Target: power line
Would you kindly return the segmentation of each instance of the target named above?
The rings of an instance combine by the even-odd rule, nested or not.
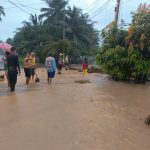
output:
[[[97,4],[98,1],[99,3],[99,0],[95,0],[95,1],[88,6],[89,7],[83,8],[83,12],[85,10],[91,9],[91,7]]]
[[[35,10],[41,11],[42,10],[32,7],[31,7],[28,5],[23,5],[23,7],[27,7]]]
[[[13,2],[9,0],[7,0],[7,2],[8,2],[17,7],[17,8],[30,15],[30,13],[26,11],[19,6]],[[5,0],[5,1],[6,1],[6,0]]]
[[[16,1],[19,5],[24,7],[33,13],[34,13],[30,8],[26,7],[21,3],[19,2],[21,1],[16,0]]]
[[[127,0],[122,3],[125,3],[130,2],[134,0]]]
[[[92,18],[96,17],[98,15],[108,7],[111,3],[112,2],[115,0],[108,0],[107,2],[103,4],[100,8],[93,13],[91,15]]]
[[[26,8],[31,8],[29,10],[33,11],[31,9],[37,10],[40,11],[40,9],[34,8],[28,5],[25,5],[21,3],[17,0],[16,0],[20,5]]]
[[[107,0],[107,1],[94,12],[90,15],[93,16],[106,7],[107,5],[111,0]]]
[[[32,3],[27,5],[21,4],[27,7],[30,7],[32,5],[39,5],[44,3]],[[3,8],[6,9],[17,8],[15,7],[5,7],[7,8]],[[38,10],[40,9],[37,9],[32,7],[32,9]]]
[[[92,3],[82,5],[80,6],[82,9],[86,9],[92,5],[93,5],[93,2],[94,4],[96,0],[94,1],[90,2]]]

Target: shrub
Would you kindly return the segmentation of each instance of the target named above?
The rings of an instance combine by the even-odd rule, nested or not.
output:
[[[150,64],[150,60],[144,58],[141,52],[137,50],[133,50],[132,48],[126,49],[122,47],[118,46],[116,48],[112,48],[102,52],[97,57],[97,62],[100,67],[114,79],[117,80],[130,80],[132,79],[138,82],[145,82],[148,78],[148,73]]]

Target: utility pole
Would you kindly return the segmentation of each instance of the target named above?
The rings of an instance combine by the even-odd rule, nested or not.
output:
[[[115,19],[114,22],[115,22],[117,26],[118,25],[118,21],[119,15],[120,4],[121,0],[116,0],[115,15]]]

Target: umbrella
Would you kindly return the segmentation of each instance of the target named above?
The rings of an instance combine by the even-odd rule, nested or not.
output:
[[[0,49],[7,50],[5,51],[10,51],[10,50],[12,47],[13,46],[7,43],[0,43]]]

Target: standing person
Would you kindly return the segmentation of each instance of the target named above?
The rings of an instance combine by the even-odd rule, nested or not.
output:
[[[65,69],[68,70],[69,68],[69,59],[68,54],[65,58]]]
[[[59,54],[58,63],[58,74],[61,74],[61,72],[63,64],[63,54],[61,53]]]
[[[7,60],[8,73],[8,77],[10,85],[10,88],[11,92],[15,91],[15,86],[17,82],[17,77],[18,71],[20,75],[20,68],[18,59],[18,55],[16,55],[15,48],[16,47],[12,47],[11,49],[11,53],[12,54],[8,55]]]
[[[82,63],[83,73],[84,75],[88,75],[87,74],[88,63],[87,58],[84,58]]]
[[[33,51],[31,54],[31,58],[30,62],[31,66],[31,77],[32,81],[34,81],[35,71],[35,55]]]
[[[46,59],[45,63],[45,67],[47,71],[47,80],[48,84],[51,84],[52,80],[53,77],[54,79],[56,68],[56,62],[54,57],[53,59],[51,52]]]
[[[24,60],[24,69],[26,80],[26,84],[28,85],[30,80],[31,74],[31,67],[30,69],[31,65],[30,62],[31,58],[29,53],[28,52]]]

